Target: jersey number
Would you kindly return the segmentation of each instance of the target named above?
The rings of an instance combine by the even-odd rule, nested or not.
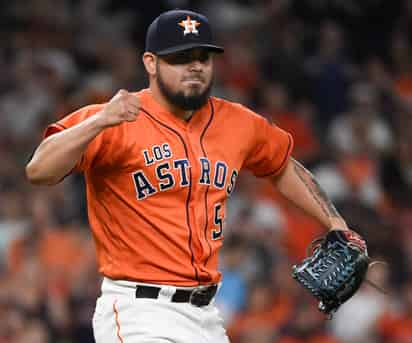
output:
[[[222,235],[223,231],[223,219],[221,216],[222,203],[217,203],[214,208],[214,224],[219,228],[212,230],[212,239],[215,240],[220,239]]]

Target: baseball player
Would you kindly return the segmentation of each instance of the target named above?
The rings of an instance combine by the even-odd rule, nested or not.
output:
[[[156,343],[165,342],[184,343],[229,342],[213,301],[221,280],[218,270],[218,252],[223,243],[226,201],[234,189],[241,168],[251,170],[256,176],[270,178],[283,195],[329,228],[346,228],[346,224],[309,172],[291,157],[293,142],[289,134],[242,105],[210,96],[214,58],[224,50],[214,43],[207,17],[191,11],[173,10],[161,14],[148,28],[143,62],[149,78],[149,88],[132,93],[121,89],[108,103],[85,106],[46,128],[44,138],[26,167],[27,178],[34,184],[54,185],[73,172],[83,172],[86,180],[89,221],[95,242],[100,272],[103,276],[102,293],[97,302],[93,322],[95,338],[98,343],[126,342],[137,343]]]

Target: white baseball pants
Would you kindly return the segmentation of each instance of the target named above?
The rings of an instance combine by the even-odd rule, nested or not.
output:
[[[172,286],[156,285],[152,284],[148,286],[156,286],[162,288],[157,299],[135,297],[136,285],[148,285],[147,284],[124,281],[115,281],[104,277],[102,284],[102,295],[97,299],[95,312],[93,318],[93,327],[96,343],[230,343],[223,325],[223,320],[220,316],[218,310],[212,301],[209,305],[200,308],[189,303],[181,303],[171,302],[171,298],[177,288]],[[182,289],[192,289],[189,287],[178,287]]]

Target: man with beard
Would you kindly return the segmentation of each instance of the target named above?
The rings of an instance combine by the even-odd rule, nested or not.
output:
[[[44,138],[26,167],[27,178],[34,184],[56,184],[73,171],[84,172],[86,182],[89,220],[95,242],[100,272],[103,276],[102,294],[97,302],[93,323],[96,342],[169,342],[182,343],[205,342],[229,342],[213,301],[222,277],[218,271],[218,252],[222,244],[226,200],[232,193],[241,167],[246,168],[257,176],[270,178],[283,195],[331,229],[336,228],[347,229],[345,223],[312,176],[303,166],[290,157],[293,143],[290,135],[241,105],[209,96],[213,77],[213,58],[224,50],[214,43],[207,18],[197,12],[174,10],[160,14],[148,28],[143,62],[149,77],[149,87],[133,94],[121,89],[108,103],[87,106],[48,126]]]

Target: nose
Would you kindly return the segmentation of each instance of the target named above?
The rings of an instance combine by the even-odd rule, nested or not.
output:
[[[202,71],[203,69],[203,63],[198,60],[197,61],[196,59],[191,62],[190,61],[189,67],[190,71]]]

